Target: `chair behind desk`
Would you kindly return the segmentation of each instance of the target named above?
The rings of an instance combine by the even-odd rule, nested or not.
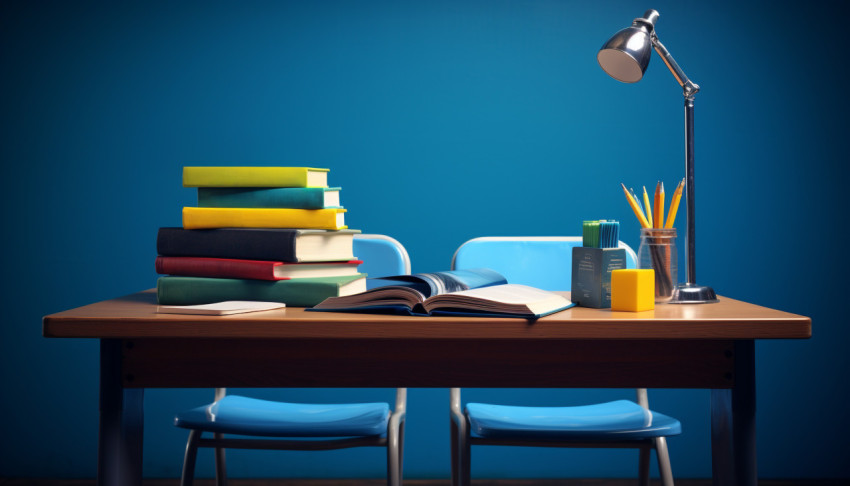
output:
[[[192,485],[194,478],[196,457],[198,447],[215,448],[216,481],[219,486],[226,485],[226,468],[225,449],[326,450],[370,446],[387,447],[387,486],[400,486],[402,481],[403,450],[407,389],[402,387],[396,390],[395,406],[391,408],[385,403],[324,404],[320,405],[289,403],[227,395],[225,388],[216,388],[213,403],[179,413],[175,418],[175,425],[190,430],[185,455],[181,481],[181,486]],[[410,274],[411,266],[407,250],[396,240],[385,235],[359,234],[354,237],[354,256],[364,262],[357,268],[372,277]],[[234,434],[250,438],[229,438],[223,434]],[[212,434],[212,438],[202,438],[204,432]]]
[[[637,403],[621,400],[590,405],[566,407],[539,407],[495,405],[480,403],[469,403],[463,408],[460,388],[451,388],[450,407],[452,442],[452,480],[454,485],[469,486],[471,478],[471,445],[508,445],[513,446],[639,448],[639,477],[642,485],[648,485],[650,451],[655,448],[663,483],[667,486],[672,486],[673,482],[665,436],[679,434],[682,428],[677,420],[649,410],[647,389],[636,389]],[[493,269],[504,275],[509,283],[519,283],[549,290],[569,291],[571,287],[572,248],[582,244],[582,237],[484,237],[470,240],[462,244],[453,255],[452,269],[484,267]],[[628,245],[619,241],[619,247],[626,249],[627,268],[636,267],[636,255]]]
[[[411,264],[409,256],[404,247],[396,240],[388,236],[373,234],[357,234],[354,238],[354,256],[364,262],[358,268],[361,273],[366,273],[370,278],[409,274],[411,273]],[[367,286],[371,285],[367,280]]]
[[[582,245],[582,237],[478,237],[463,243],[456,251],[452,260],[452,268],[471,268],[484,267],[493,269],[508,278],[509,283],[530,285],[546,290],[569,291],[571,287],[571,274],[572,248]],[[621,241],[618,246],[626,250],[626,268],[636,268],[637,256],[630,246]],[[549,271],[541,272],[541,265]]]

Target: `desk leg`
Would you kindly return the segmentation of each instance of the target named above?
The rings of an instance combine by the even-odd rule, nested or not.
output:
[[[125,389],[123,385],[121,361],[123,341],[116,339],[101,339],[100,350],[100,402],[98,468],[98,486],[140,486],[142,478],[143,408],[143,389]]]
[[[722,485],[757,486],[756,439],[756,424],[755,417],[756,407],[754,341],[736,341],[734,351],[735,366],[734,371],[735,386],[731,389],[712,389],[711,394],[712,460],[713,478],[713,485],[718,486]]]

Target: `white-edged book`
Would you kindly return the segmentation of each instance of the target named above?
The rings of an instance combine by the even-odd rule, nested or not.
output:
[[[219,316],[272,310],[286,307],[284,303],[274,302],[250,301],[224,301],[215,303],[196,305],[163,305],[157,306],[157,313],[180,314],[205,315]]]

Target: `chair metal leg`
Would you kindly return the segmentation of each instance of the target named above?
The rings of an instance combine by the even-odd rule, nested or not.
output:
[[[391,425],[388,430],[387,439],[387,482],[388,486],[400,486],[400,479],[401,475],[400,466],[400,426],[394,427]]]
[[[450,421],[452,472],[452,486],[469,486],[470,480],[470,444],[468,436],[469,426],[465,415],[462,410],[461,401],[461,388],[450,388]]]
[[[451,466],[451,482],[452,486],[459,486],[459,478],[458,474],[459,470],[459,460],[458,456],[459,452],[458,437],[458,428],[454,420],[450,416],[450,444]]]
[[[217,446],[214,450],[215,456],[216,480],[216,486],[227,486],[226,460],[225,455],[225,449]],[[220,433],[215,433],[213,437],[217,440],[223,439],[224,435]]]
[[[674,486],[673,476],[665,437],[659,437],[655,439],[655,444],[656,454],[663,486]]]
[[[398,486],[401,486],[403,482],[403,475],[404,453],[404,441],[405,423],[403,420],[400,425],[399,434],[399,441],[398,464]]]
[[[462,427],[459,436],[459,468],[460,476],[459,478],[460,486],[470,486],[471,482],[471,444],[468,435],[468,427]]]
[[[189,436],[186,447],[182,472],[180,486],[192,486],[194,478],[198,444],[201,432],[197,430],[191,430]]]
[[[649,486],[650,482],[650,464],[651,448],[644,447],[639,450],[639,486]]]
[[[389,419],[387,431],[387,482],[389,486],[401,486],[403,478],[403,455],[407,389],[405,388],[396,388],[396,400],[394,410]]]
[[[464,423],[458,424],[454,418],[450,418],[451,444],[451,458],[452,480],[452,486],[469,486],[471,479],[470,465],[471,447],[469,439],[467,435],[467,428]]]

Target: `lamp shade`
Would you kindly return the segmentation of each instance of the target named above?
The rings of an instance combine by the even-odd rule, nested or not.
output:
[[[642,79],[650,60],[653,46],[651,36],[655,23],[659,16],[657,11],[650,9],[645,12],[643,17],[635,19],[630,27],[621,30],[614,34],[602,47],[597,55],[598,62],[603,70],[613,78],[626,83],[633,83]]]
[[[652,47],[649,33],[643,25],[629,27],[621,30],[616,33],[602,46],[597,55],[598,62],[602,69],[613,78],[626,83],[634,83],[641,79],[650,61]]]

